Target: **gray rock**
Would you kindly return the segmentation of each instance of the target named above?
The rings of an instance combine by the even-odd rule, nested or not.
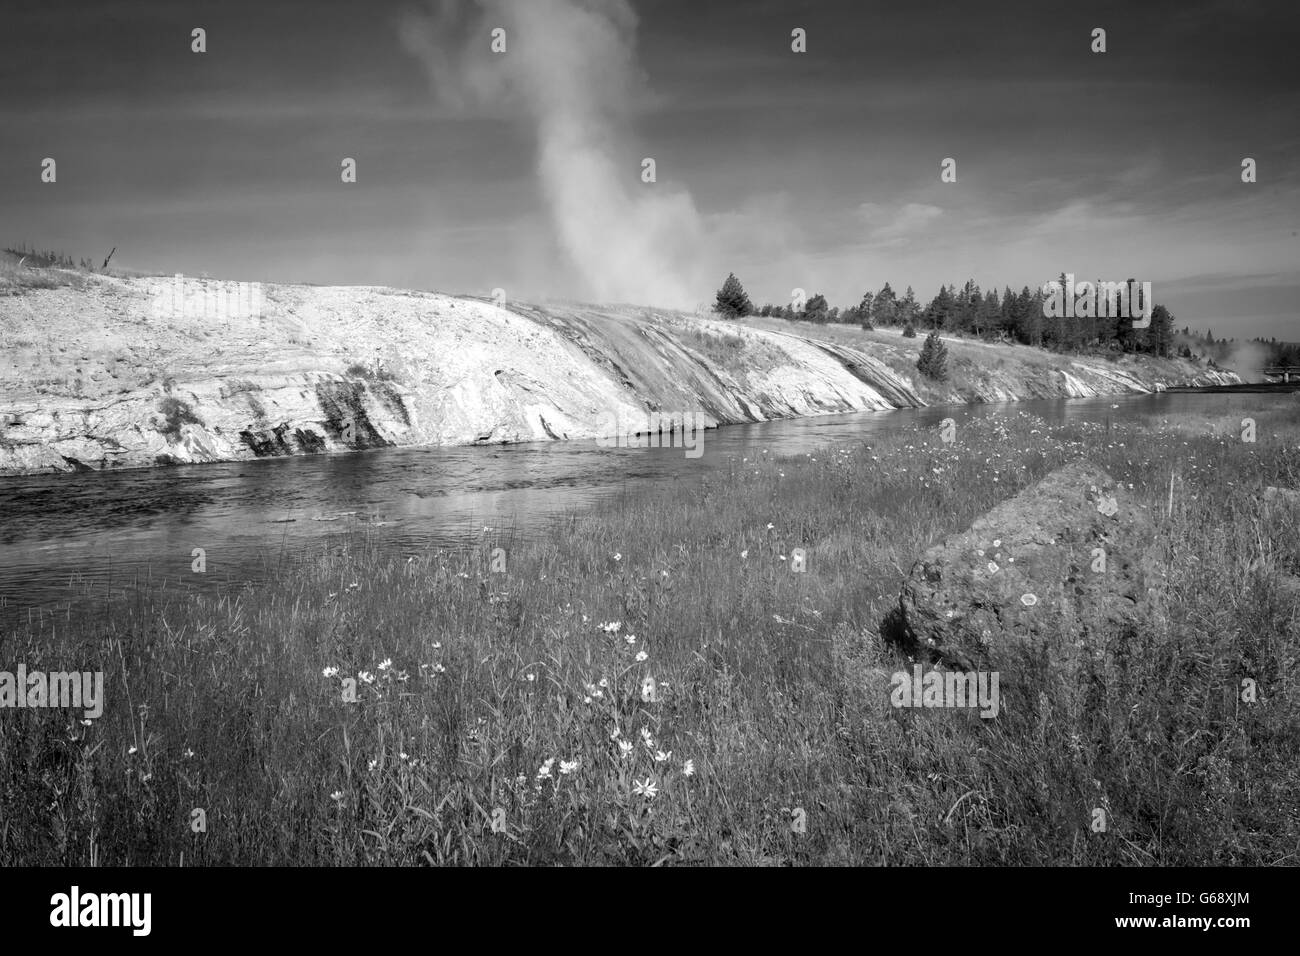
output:
[[[884,630],[916,660],[929,659],[965,669],[985,669],[1010,660],[1009,650],[1044,650],[1053,661],[1073,662],[1084,652],[1105,646],[1107,639],[1139,626],[1150,611],[1150,589],[1159,586],[1164,575],[1153,547],[1154,529],[1149,513],[1103,470],[1087,461],[1078,461],[1058,470],[975,521],[968,531],[951,536],[924,554],[914,566],[901,592],[898,612]]]

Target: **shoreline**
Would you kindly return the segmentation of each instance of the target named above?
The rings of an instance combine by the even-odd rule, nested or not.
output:
[[[222,458],[191,461],[177,458],[171,460],[120,464],[97,468],[78,463],[79,467],[16,471],[0,468],[0,480],[58,475],[116,474],[208,465],[245,464],[294,458],[333,457],[364,454],[378,451],[453,448],[489,448],[535,444],[543,445],[572,441],[590,441],[610,447],[624,435],[597,435],[558,439],[531,437],[490,442],[448,443],[378,444],[362,447],[336,447],[305,453]],[[1126,391],[1102,392],[1083,396],[1021,397],[999,401],[995,400],[956,402],[940,402],[879,409],[864,408],[770,418],[754,421],[725,421],[699,427],[698,432],[711,432],[718,429],[775,422],[790,422],[856,414],[878,414],[922,409],[975,407],[991,405],[1016,405],[1050,401],[1083,401],[1125,397],[1154,397],[1162,392],[1173,394],[1283,394],[1300,390],[1300,382],[1273,388],[1248,384],[1217,386],[1179,386],[1144,392]],[[644,433],[637,432],[634,437],[644,438]]]
[[[728,321],[711,315],[624,306],[494,304],[470,298],[378,288],[265,285],[259,314],[230,313],[216,323],[173,312],[153,315],[149,281],[94,276],[83,286],[33,290],[16,301],[0,300],[0,373],[0,476],[109,470],[339,453],[373,448],[508,445],[536,441],[601,438],[611,416],[633,421],[651,414],[693,414],[706,427],[908,407],[1149,393],[1171,384],[1218,385],[1241,381],[1235,374],[1206,369],[1186,360],[1141,354],[1077,356],[949,336],[946,379],[921,376],[916,365],[923,339],[845,325],[808,327],[765,320]]]

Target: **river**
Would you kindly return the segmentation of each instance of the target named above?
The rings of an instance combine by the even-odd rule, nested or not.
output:
[[[0,478],[0,621],[14,622],[48,614],[65,614],[87,600],[157,588],[228,589],[265,578],[269,557],[297,554],[310,542],[367,526],[382,546],[403,554],[479,542],[485,527],[524,536],[544,534],[551,520],[611,496],[676,481],[691,484],[735,458],[800,454],[916,424],[1030,412],[1052,421],[1173,418],[1183,414],[1233,414],[1297,404],[1293,395],[1183,393],[1037,401],[857,413],[725,427],[704,433],[702,457],[687,458],[681,449],[601,448],[592,441],[532,443],[508,446],[382,449],[346,455],[297,457],[114,472]],[[206,574],[191,573],[194,548],[205,552]]]

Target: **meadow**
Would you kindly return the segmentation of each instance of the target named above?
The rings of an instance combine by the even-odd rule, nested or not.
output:
[[[569,516],[538,540],[485,528],[480,548],[401,555],[382,550],[363,530],[304,557],[266,553],[271,583],[216,597],[178,593],[103,604],[102,613],[46,620],[0,636],[0,669],[104,670],[106,709],[98,721],[62,710],[0,710],[0,865],[203,865],[1295,865],[1300,846],[1300,515],[1261,501],[1266,485],[1300,488],[1300,414],[1259,414],[1256,442],[1242,442],[1238,422],[1209,420],[1168,425],[1050,424],[1020,411],[964,425],[951,445],[920,428],[795,458],[741,460],[689,490],[680,486]],[[890,707],[889,674],[910,667],[877,633],[913,561],[928,547],[1059,466],[1086,454],[1150,506],[1169,575],[1156,615],[1119,657],[1067,678],[1038,661],[1003,679],[1000,716]],[[792,572],[793,548],[806,549],[807,572]],[[1243,679],[1257,683],[1255,699],[1243,700]]]

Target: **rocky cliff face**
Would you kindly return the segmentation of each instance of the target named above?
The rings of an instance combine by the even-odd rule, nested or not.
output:
[[[1106,365],[1035,356],[1032,362],[972,362],[956,356],[951,383],[938,389],[919,380],[913,364],[919,341],[866,332],[854,343],[824,340],[817,330],[791,326],[790,331],[656,310],[578,306],[504,306],[438,294],[365,287],[264,286],[253,305],[200,308],[201,283],[188,279],[189,308],[159,307],[161,280],[91,276],[74,287],[36,289],[0,299],[0,474],[131,467],[340,451],[390,445],[495,443],[601,437],[615,417],[630,422],[651,412],[700,415],[706,426],[935,403],[1147,391],[1157,381],[1209,384],[1211,374],[1185,363]]]

